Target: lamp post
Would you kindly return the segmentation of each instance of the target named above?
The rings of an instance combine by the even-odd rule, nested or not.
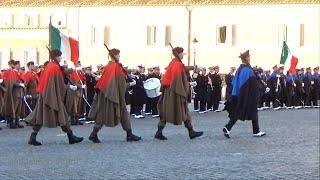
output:
[[[195,37],[192,42],[193,42],[194,46],[194,62],[193,63],[195,68],[196,64],[196,45],[198,42],[198,41]]]

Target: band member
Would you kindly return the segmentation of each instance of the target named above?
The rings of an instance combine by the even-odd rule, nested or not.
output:
[[[187,80],[187,73],[184,65],[181,60],[183,57],[183,48],[179,47],[175,47],[172,51],[174,58],[169,64],[165,73],[162,80],[162,94],[158,103],[158,107],[160,118],[158,125],[158,129],[155,135],[155,138],[161,140],[165,140],[167,139],[162,132],[167,122],[173,123],[175,125],[180,125],[183,121],[185,126],[188,130],[190,139],[194,139],[195,138],[203,135],[203,132],[198,132],[194,131],[191,122],[191,117],[189,113],[187,100],[189,91],[189,83]]]
[[[312,86],[312,90],[311,95],[312,106],[317,107],[319,107],[319,102],[318,104],[320,89],[320,82],[319,67],[315,67],[317,68],[314,68],[314,73],[312,77],[312,83],[311,81]]]
[[[153,114],[151,112],[151,101],[149,97],[146,98],[145,114],[145,115],[149,115]],[[146,80],[152,78],[153,78],[154,72],[153,73],[153,68],[151,67],[147,69],[148,71],[146,78]]]
[[[24,126],[19,124],[19,119],[21,114],[22,106],[22,97],[21,90],[25,87],[19,74],[17,69],[21,68],[20,67],[20,62],[12,60],[10,60],[8,64],[9,65],[9,69],[3,73],[3,80],[4,80],[3,84],[6,89],[6,91],[4,97],[4,101],[5,105],[3,109],[2,109],[9,128],[11,129],[20,128],[24,128],[22,127]]]
[[[312,85],[311,81],[312,83],[312,74],[311,67],[307,67],[309,68],[306,68],[306,72],[303,77],[303,81],[304,87],[303,86],[304,92],[304,105],[307,107],[311,107],[311,97]]]
[[[232,81],[234,77],[234,73],[236,69],[235,67],[231,67],[230,70],[230,72],[226,75],[225,79],[226,87],[226,99],[228,99],[231,93],[232,89]]]
[[[157,106],[160,96],[153,98],[147,97],[146,102],[146,109],[145,114],[151,114],[153,118],[159,117]],[[155,66],[149,70],[148,75],[146,78],[146,80],[152,78],[156,78],[160,80],[161,80],[161,77],[160,70],[159,66]]]
[[[94,96],[95,94],[95,86],[97,82],[98,78],[95,74],[92,73],[92,67],[90,66],[85,68],[85,80],[87,87],[87,100],[90,105],[92,105]],[[88,114],[90,109],[90,108],[87,104],[86,109],[86,114]]]
[[[35,139],[42,126],[52,128],[60,126],[63,132],[67,133],[69,144],[80,143],[83,139],[82,137],[78,137],[74,135],[68,123],[68,115],[64,103],[64,97],[66,93],[66,89],[69,88],[76,90],[76,86],[71,85],[67,86],[64,81],[64,72],[62,68],[59,64],[62,58],[61,56],[62,54],[60,50],[51,50],[50,55],[52,61],[48,63],[41,75],[38,87],[39,98],[34,111],[25,119],[33,128],[28,144],[36,146],[43,145]]]
[[[137,70],[134,74],[133,78],[136,82],[136,85],[132,87],[132,94],[131,109],[132,107],[131,113],[135,114],[134,115],[134,118],[138,119],[144,118],[143,114],[142,116],[143,106],[145,102],[146,96],[143,84],[146,79],[145,73],[144,75],[145,69],[142,65],[139,65]]]
[[[39,82],[39,78],[35,71],[34,70],[35,66],[33,61],[29,62],[27,64],[28,71],[23,75],[22,74],[22,78],[26,87],[26,93],[27,101],[32,111],[35,108],[38,97],[37,87]]]
[[[239,120],[245,121],[246,120],[251,120],[253,129],[253,136],[260,137],[266,135],[266,133],[260,131],[259,126],[258,120],[257,101],[259,88],[258,87],[259,80],[257,76],[250,65],[250,57],[249,50],[248,50],[242,54],[238,57],[241,58],[242,63],[238,69],[235,75],[234,79],[232,83],[233,87],[231,95],[232,96],[225,104],[225,110],[227,110],[229,114],[230,119],[223,129],[224,136],[230,139],[230,131],[234,124]],[[266,92],[271,89],[266,88]]]
[[[76,65],[76,67],[70,74],[68,80],[69,80],[69,84],[73,85],[77,87],[75,91],[69,88],[67,91],[66,100],[66,109],[68,113],[71,118],[71,125],[83,125],[83,123],[79,121],[79,117],[83,114],[84,114],[84,106],[81,105],[82,101],[82,97],[85,92],[86,87],[85,82],[84,76],[81,73],[82,69],[80,65]]]
[[[108,52],[111,59],[105,68],[103,73],[100,79],[96,85],[96,93],[92,107],[89,113],[88,118],[95,121],[95,125],[92,132],[88,139],[95,143],[101,143],[97,135],[97,134],[102,127],[104,125],[108,127],[114,127],[121,123],[122,127],[127,133],[126,141],[138,141],[142,138],[137,136],[132,133],[131,125],[126,107],[125,95],[128,85],[126,81],[126,74],[122,66],[119,62],[120,56],[120,50],[116,49],[112,49]],[[132,86],[136,84],[134,82],[128,84]]]
[[[219,66],[214,66],[213,68],[213,72],[211,69],[209,76],[210,80],[211,78],[212,86],[212,90],[210,94],[210,100],[209,98],[208,108],[209,110],[213,110],[215,112],[219,112],[222,110],[219,110],[219,104],[221,100],[222,86],[222,80],[219,74]]]
[[[206,68],[199,68],[199,73],[194,80],[195,80],[197,84],[194,88],[195,95],[194,102],[194,107],[195,111],[199,111],[200,114],[206,113],[206,102],[208,83],[208,78],[206,75]],[[199,102],[200,104],[200,110],[199,107]]]

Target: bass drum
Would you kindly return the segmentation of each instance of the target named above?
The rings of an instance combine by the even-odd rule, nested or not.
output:
[[[144,88],[146,92],[146,95],[150,98],[154,98],[160,96],[161,94],[160,90],[161,84],[160,80],[157,78],[149,78],[151,79],[147,79],[144,84]]]

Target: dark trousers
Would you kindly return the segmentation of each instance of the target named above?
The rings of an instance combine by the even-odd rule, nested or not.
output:
[[[145,112],[146,113],[151,113],[152,109],[151,111],[152,107],[152,98],[147,97],[146,101]]]
[[[61,126],[62,131],[68,134],[71,134],[72,132],[72,131],[69,126],[69,125],[65,126]],[[33,127],[33,131],[37,133],[39,132],[42,127],[43,126],[36,125],[34,126]]]
[[[206,97],[205,93],[201,92],[199,92],[195,95],[194,102],[194,110],[198,110],[199,108],[199,102],[200,104],[200,111],[206,111]]]
[[[318,106],[319,93],[318,92],[314,92],[312,93],[311,94],[311,101],[313,106]]]
[[[252,121],[252,124],[253,134],[259,133],[260,132],[259,127],[258,119],[258,115],[250,121]],[[230,118],[229,122],[224,126],[228,129],[229,132],[231,130],[234,125],[237,121],[237,119],[235,118]]]

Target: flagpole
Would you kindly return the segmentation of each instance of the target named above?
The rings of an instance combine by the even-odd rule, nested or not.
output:
[[[50,32],[52,24],[51,18],[52,18],[50,14],[49,27],[48,26],[49,35],[49,45],[48,43],[49,50],[49,61],[51,59],[50,54],[51,48],[52,50],[51,43],[51,32]]]

